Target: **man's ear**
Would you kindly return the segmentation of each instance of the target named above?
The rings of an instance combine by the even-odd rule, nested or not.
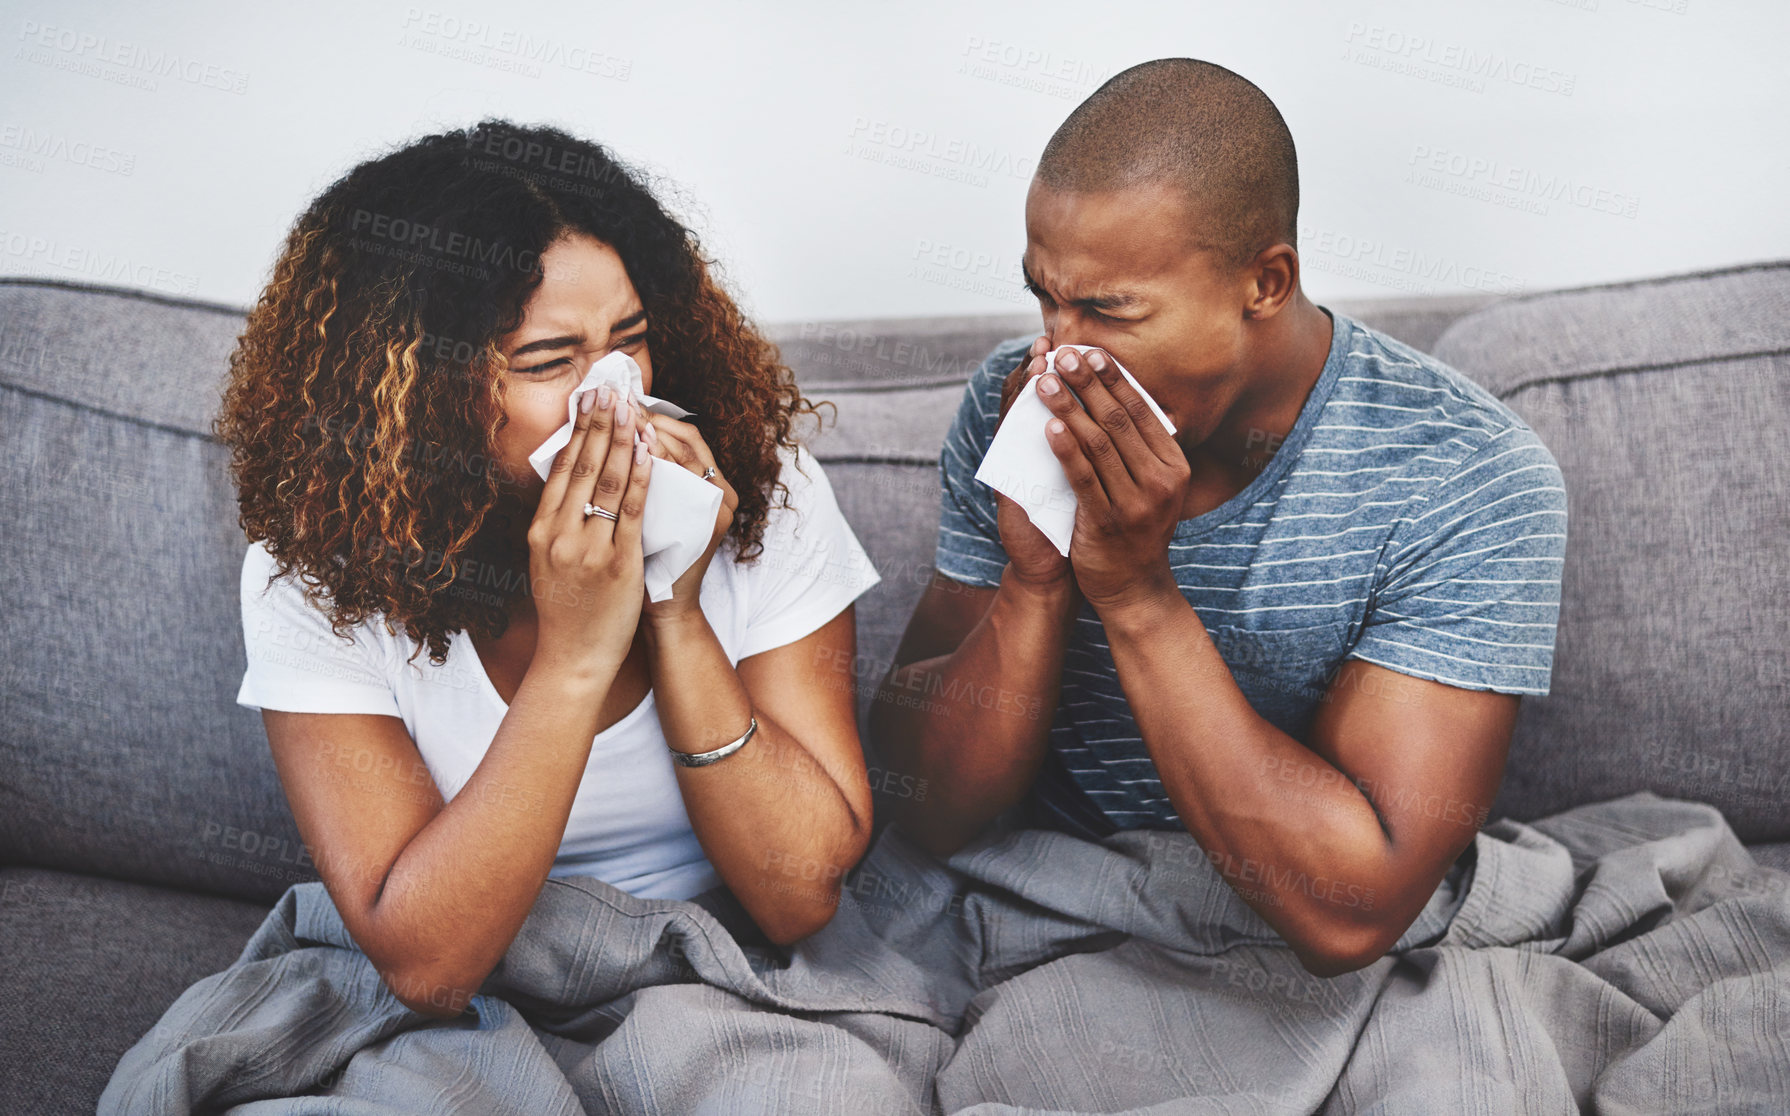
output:
[[[1291,300],[1299,285],[1299,264],[1296,249],[1282,242],[1261,250],[1249,266],[1253,291],[1245,307],[1245,316],[1252,320],[1263,320],[1273,317]]]

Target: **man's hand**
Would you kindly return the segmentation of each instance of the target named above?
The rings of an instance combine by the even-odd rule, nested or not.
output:
[[[1017,503],[997,491],[997,529],[1015,576],[1030,584],[1045,585],[1069,579],[1069,562],[1030,520],[1025,511]],[[1027,359],[1014,369],[1003,382],[1000,417],[1004,420],[1019,392],[1031,378],[1044,369],[1044,354],[1049,351],[1048,339],[1041,335],[1032,345]]]
[[[1179,597],[1166,551],[1182,509],[1192,472],[1184,453],[1105,351],[1064,350],[1057,359],[1057,373],[1041,376],[1035,389],[1054,417],[1045,430],[1047,438],[1078,498],[1069,560],[1081,592],[1097,611],[1149,602],[1170,594]],[[1077,395],[1065,390],[1059,376]]]

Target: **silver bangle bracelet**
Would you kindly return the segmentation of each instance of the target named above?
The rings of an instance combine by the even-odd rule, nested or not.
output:
[[[757,729],[756,717],[752,716],[747,730],[738,738],[716,749],[700,753],[684,753],[671,748],[673,760],[678,764],[687,767],[698,767],[708,765],[723,759],[739,750],[753,737]]]

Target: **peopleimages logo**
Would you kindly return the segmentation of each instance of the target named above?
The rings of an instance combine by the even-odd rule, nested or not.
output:
[[[902,166],[901,158],[929,160],[981,175],[1004,175],[1019,179],[1029,179],[1035,168],[1035,159],[997,146],[980,144],[960,137],[942,135],[930,129],[910,127],[857,115],[848,134],[847,153],[865,157],[865,151],[881,149],[890,153],[890,157],[882,160]],[[986,186],[986,178],[976,183]]]
[[[1576,85],[1576,75],[1525,59],[1515,58],[1495,50],[1480,50],[1380,25],[1351,21],[1346,32],[1342,60],[1482,93],[1488,79],[1571,97]]]
[[[130,259],[125,256],[40,236],[0,229],[0,256],[39,262],[48,266],[90,277],[101,282],[124,283],[190,295],[198,285],[198,276]]]
[[[1520,293],[1527,285],[1524,279],[1486,267],[1462,262],[1441,254],[1390,244],[1378,238],[1356,236],[1334,230],[1301,224],[1298,230],[1301,262],[1308,268],[1422,294],[1454,285],[1501,295]]]
[[[1011,87],[1058,97],[1079,98],[1099,86],[1116,72],[1112,67],[1095,65],[1083,58],[1066,56],[1037,46],[971,35],[967,39],[957,73]]]
[[[1415,145],[1409,160],[1406,181],[1423,187],[1546,215],[1549,202],[1562,202],[1579,208],[1634,219],[1638,214],[1638,197],[1573,178],[1567,174],[1545,172],[1490,157],[1420,143]]]
[[[591,45],[531,35],[519,29],[500,27],[475,19],[465,19],[442,11],[408,6],[401,28],[407,33],[399,45],[539,78],[543,65],[620,81],[629,81],[634,60]]]
[[[435,255],[524,271],[536,270],[539,256],[530,249],[517,250],[513,245],[498,242],[487,243],[481,239],[426,223],[356,208],[351,218],[351,231],[365,233],[375,239],[386,241],[413,251],[426,251]]]
[[[153,78],[170,77],[192,84],[238,94],[246,93],[248,73],[110,36],[22,20],[18,37],[21,43],[15,58],[155,91],[157,86]]]
[[[9,165],[24,165],[35,172],[41,172],[44,160],[60,161],[129,177],[134,171],[136,155],[103,145],[52,133],[41,133],[24,124],[0,123],[0,162]],[[20,153],[17,159],[11,156],[12,151]]]
[[[910,266],[903,277],[1029,306],[1036,306],[1035,298],[1023,286],[1023,270],[1018,257],[1004,257],[997,253],[922,238],[917,241]]]

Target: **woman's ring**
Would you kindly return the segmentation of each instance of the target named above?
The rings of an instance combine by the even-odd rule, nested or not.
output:
[[[615,513],[591,503],[586,503],[583,508],[585,517],[600,516],[614,522],[619,522],[619,516]]]
[[[701,475],[700,479],[705,480],[709,480],[716,475],[716,469],[712,466],[708,466]]]

